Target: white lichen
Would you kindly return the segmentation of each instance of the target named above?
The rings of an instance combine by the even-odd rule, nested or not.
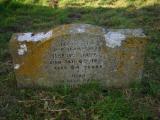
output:
[[[118,32],[125,35],[125,36],[132,37],[146,37],[146,35],[144,33],[143,29],[139,28],[137,29],[107,29],[110,31],[114,32]]]
[[[85,32],[85,27],[80,27],[76,29],[77,31],[77,32],[81,33]]]
[[[126,36],[123,34],[119,32],[108,32],[108,33],[104,35],[106,43],[106,46],[113,48],[118,47],[120,47],[122,42],[122,41],[126,39]]]
[[[21,42],[25,41],[30,42],[31,41],[35,42],[44,40],[45,39],[49,39],[52,35],[52,30],[48,31],[47,33],[41,32],[36,34],[30,33],[32,32],[27,33],[23,33],[19,35],[18,36],[17,40]]]
[[[18,55],[23,55],[27,52],[27,48],[26,44],[21,44],[19,49],[18,50]]]
[[[73,28],[71,28],[70,33],[82,33],[86,32],[86,27],[88,26],[83,25],[79,25],[81,26],[73,26]]]
[[[14,69],[19,69],[20,68],[20,64],[15,64],[14,67]]]

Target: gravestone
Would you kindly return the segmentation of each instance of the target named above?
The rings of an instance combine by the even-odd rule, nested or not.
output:
[[[63,25],[50,30],[46,32],[32,33],[17,33],[13,35],[10,41],[10,49],[13,59],[14,66],[18,87],[44,86],[68,85],[72,87],[96,81],[104,86],[109,87],[117,87],[128,86],[130,83],[138,81],[141,79],[143,70],[145,47],[148,40],[141,29],[104,29],[104,28],[87,24],[71,24],[67,25]]]

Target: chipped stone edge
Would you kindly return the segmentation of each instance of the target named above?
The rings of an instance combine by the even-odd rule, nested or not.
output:
[[[118,47],[116,46],[120,47],[122,42],[122,41],[126,39],[126,36],[123,34],[119,32],[113,32],[109,31],[108,33],[104,34],[104,37],[106,42],[106,46],[113,48]]]
[[[22,42],[26,41],[27,42],[36,42],[51,38],[53,33],[53,31],[51,30],[45,33],[46,32],[43,32],[35,33],[35,34],[31,32],[25,33],[19,33],[15,34],[17,35],[17,41]]]
[[[135,29],[106,29],[109,31],[114,32],[118,32],[125,35],[125,36],[130,37],[128,36],[137,37],[146,37],[146,35],[144,33],[143,29],[139,28]]]
[[[107,29],[105,34],[104,35],[105,40],[106,42],[106,46],[110,47],[111,48],[120,47],[122,43],[122,41],[126,40],[126,38],[131,37],[142,37],[140,38],[144,37],[142,38],[146,37],[146,36],[143,31],[143,30],[139,28],[140,29]]]

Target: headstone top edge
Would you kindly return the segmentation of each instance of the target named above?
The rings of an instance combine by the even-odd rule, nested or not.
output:
[[[51,29],[47,31],[41,32],[32,32],[18,33],[14,33],[13,35],[15,40],[19,41],[20,42],[25,42],[23,41],[30,42],[35,42],[47,40],[54,37],[63,35],[68,34],[86,33],[98,34],[99,35],[104,34],[104,29],[101,27],[95,25],[85,24],[64,24],[66,25],[61,25]]]
[[[94,25],[88,24],[64,24],[66,25],[61,25],[49,30],[50,31],[40,32],[32,32],[20,33],[16,33],[13,35],[15,40],[17,40],[19,42],[36,42],[41,41],[48,40],[55,37],[69,34],[73,34],[84,33],[98,35],[102,35],[104,36],[110,33],[117,34],[122,34],[127,37],[129,36],[134,37],[146,37],[142,29],[141,28],[135,29],[107,29],[107,28]]]

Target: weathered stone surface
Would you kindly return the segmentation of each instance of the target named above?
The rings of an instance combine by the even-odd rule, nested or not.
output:
[[[13,35],[10,42],[10,50],[13,57],[14,67],[17,81],[18,85],[23,87],[28,86],[53,86],[61,84],[61,85],[65,84],[67,85],[74,86],[86,83],[91,82],[95,80],[99,81],[102,85],[112,87],[112,86],[117,87],[126,86],[131,83],[140,80],[142,75],[145,49],[145,46],[147,42],[147,38],[146,37],[141,29],[106,29],[96,26],[85,24],[70,24],[57,27],[47,32],[35,33],[18,33]]]

